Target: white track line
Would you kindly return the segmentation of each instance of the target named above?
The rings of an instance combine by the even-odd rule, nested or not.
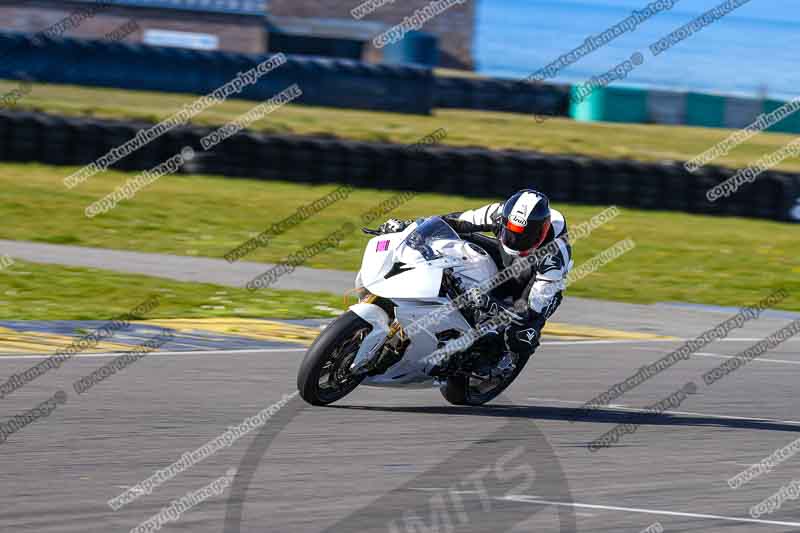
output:
[[[751,362],[761,362],[772,363],[787,364],[800,365],[800,360],[788,360],[768,358],[759,357],[752,360]],[[729,355],[706,352],[698,352],[691,354],[692,357],[696,356],[703,357],[730,359],[738,356],[733,355]],[[639,350],[644,351],[658,353],[662,353],[662,350],[644,347]]]
[[[774,363],[800,365],[800,361],[786,360],[779,359],[763,358],[759,357],[751,360],[751,362]],[[703,352],[699,352],[691,355],[695,355],[703,357],[708,357],[726,359],[731,359],[737,356],[731,356],[719,354],[707,353]]]
[[[522,496],[507,496],[495,499],[500,500],[543,505],[549,505],[589,509],[616,511],[635,513],[706,519],[764,525],[774,525],[800,527],[800,522],[793,522],[777,521],[749,518],[733,517],[718,515],[680,512],[638,508],[588,504],[584,504],[571,502],[560,502],[545,500],[533,497],[521,495]]]
[[[247,353],[265,353],[288,352],[305,352],[308,348],[290,348],[253,349],[217,350],[170,351],[158,351],[149,353],[148,357],[155,355],[217,355]],[[4,360],[29,359],[35,359],[48,358],[54,354],[26,354],[24,355],[0,355],[0,363]],[[88,358],[117,357],[126,352],[116,352],[114,353],[96,353],[76,354],[73,358]]]
[[[588,344],[639,344],[662,343],[679,343],[697,340],[694,338],[673,338],[671,339],[613,339],[591,340],[549,341],[540,343],[543,345],[565,345]],[[759,342],[764,340],[764,338],[731,338],[727,339],[719,339],[714,342]],[[797,337],[788,339],[783,342],[800,342],[800,338]],[[545,333],[544,338],[554,338]],[[650,351],[659,351],[657,350],[647,350]]]
[[[166,351],[153,352],[148,355],[204,355],[202,354],[214,355],[232,353],[246,353],[295,352],[293,351],[303,352],[307,351],[307,347],[295,348],[291,347],[285,348],[257,349],[208,350]],[[543,342],[542,345],[563,345],[596,344],[632,343],[651,342],[661,342],[665,339],[654,339],[650,340],[606,340],[584,341],[557,341]],[[4,354],[0,353],[0,361],[7,359],[33,359],[50,357],[54,353],[42,354]],[[99,353],[77,354],[73,357],[115,357],[124,353],[123,351],[111,353]],[[132,349],[136,346],[131,346]]]
[[[602,340],[581,340],[559,341],[548,341],[540,343],[544,346],[549,345],[577,345],[600,344],[630,344],[643,343],[666,342],[680,342],[676,339],[616,339],[618,340],[610,339],[604,339]]]
[[[758,342],[762,341],[766,338],[766,334],[765,337],[738,338],[724,339],[719,339],[714,342]],[[800,341],[800,338],[792,338],[786,339],[782,342],[796,342]],[[694,339],[683,339],[686,340],[696,340]]]
[[[198,350],[153,352],[149,355],[212,355],[244,353],[297,352],[304,352],[308,348],[301,348],[246,349],[218,350]],[[660,343],[666,342],[675,343],[695,339],[619,339],[554,341],[541,342],[547,346],[572,345],[615,344]],[[7,359],[34,359],[50,357],[54,353],[44,354],[0,354],[0,361]],[[73,357],[81,358],[86,357],[116,357],[126,352],[102,353],[77,354]],[[732,339],[723,339],[716,341],[741,342],[761,341],[761,338],[736,338]],[[800,364],[800,362],[760,358],[755,361]],[[701,354],[706,356],[723,357],[733,357],[714,354]],[[791,338],[784,342],[800,341],[800,338]]]
[[[738,416],[686,411],[676,411],[668,410],[659,414],[688,416],[697,417],[710,417],[724,419],[758,422],[765,422],[789,424],[795,424],[800,426],[800,421],[750,417],[742,417]],[[600,410],[611,411],[632,412],[644,414],[653,414],[653,412],[640,408],[630,407],[620,404],[610,404],[597,409],[593,408],[589,410]],[[531,401],[561,403],[575,405],[584,405],[586,402],[548,398],[528,397],[527,399]]]

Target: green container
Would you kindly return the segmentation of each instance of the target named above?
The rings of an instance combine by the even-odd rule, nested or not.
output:
[[[800,110],[799,110],[785,117],[779,122],[765,131],[771,132],[794,133],[800,133]],[[766,114],[770,113],[783,106],[786,102],[771,100],[765,100],[763,112]]]
[[[587,122],[603,120],[602,115],[602,99],[600,95],[600,90],[595,91],[587,96],[584,100],[579,100],[577,93],[577,86],[573,85],[570,90],[570,108],[569,113],[572,118],[577,121],[583,121]]]
[[[570,100],[570,116],[577,121],[599,121],[637,123],[644,123],[648,121],[647,102],[647,92],[639,89],[610,87],[596,89],[580,101],[577,86],[572,86]]]
[[[725,127],[725,97],[698,93],[687,93],[686,125],[720,128]]]

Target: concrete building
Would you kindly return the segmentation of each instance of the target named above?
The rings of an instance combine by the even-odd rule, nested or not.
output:
[[[473,49],[476,21],[476,3],[480,0],[468,0],[461,4],[455,4],[440,15],[427,22],[421,30],[439,37],[439,66],[472,70],[474,66]],[[289,17],[344,20],[355,21],[350,12],[365,0],[269,0],[268,8],[270,15],[278,17]],[[429,6],[433,0],[395,0],[378,8],[360,20],[384,24],[388,27],[401,23],[405,17],[412,16],[416,10]],[[368,57],[375,57],[374,51],[364,50]]]
[[[104,3],[96,1],[22,0],[0,0],[0,30],[30,33],[42,32],[79,38],[102,39],[132,20],[137,28],[124,39],[128,42],[211,50],[222,50],[261,54],[266,51],[264,19],[265,2],[261,0],[110,0]],[[63,32],[55,31],[59,24],[71,17],[74,23],[62,26]]]
[[[57,35],[96,39],[106,38],[121,27],[132,28],[124,38],[128,42],[199,49],[257,53],[276,51],[347,58],[378,62],[384,60],[384,51],[372,46],[372,37],[412,16],[416,10],[429,5],[432,0],[407,0],[388,3],[360,20],[353,18],[351,10],[365,0],[0,0],[0,31],[39,33],[55,27],[70,17],[80,22],[63,27],[63,32],[50,32]],[[472,70],[474,65],[472,51],[475,22],[475,0],[469,0],[462,4],[455,4],[425,24],[421,30],[438,38],[439,66]],[[74,17],[75,13],[84,15],[89,8],[94,15]]]

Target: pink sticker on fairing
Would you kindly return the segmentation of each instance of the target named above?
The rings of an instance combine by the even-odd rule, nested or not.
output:
[[[384,252],[388,250],[389,248],[390,240],[382,240],[377,243],[377,246],[376,251],[379,252]]]

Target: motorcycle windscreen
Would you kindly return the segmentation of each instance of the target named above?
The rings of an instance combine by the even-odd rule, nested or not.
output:
[[[393,241],[400,236],[393,234],[376,237],[370,241],[362,266],[361,281],[371,293],[388,298],[402,298],[439,297],[444,268],[461,267],[469,259],[463,251],[464,242],[452,228],[438,216],[419,220],[405,232],[401,242],[396,245]],[[381,256],[385,250],[386,259],[379,259],[374,256]]]

